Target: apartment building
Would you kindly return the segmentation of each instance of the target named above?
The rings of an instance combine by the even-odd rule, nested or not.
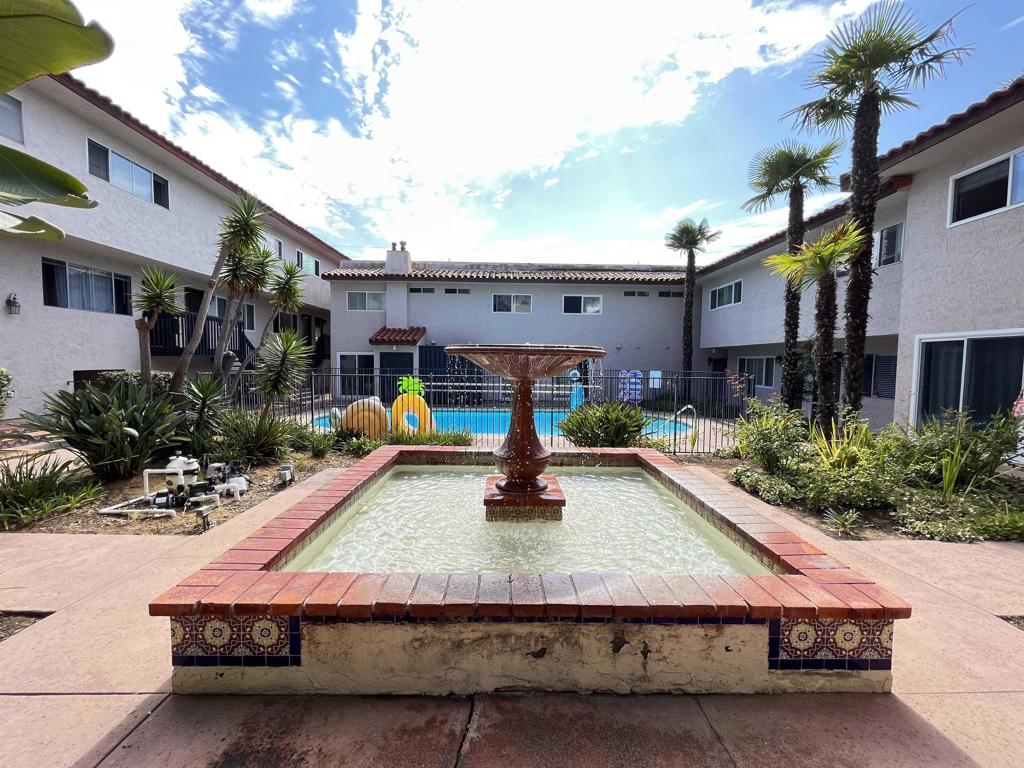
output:
[[[875,268],[865,360],[864,409],[874,427],[893,421],[916,423],[949,408],[969,409],[981,417],[1009,407],[1024,387],[1024,77],[880,156],[881,193],[875,225]],[[780,232],[702,269],[698,281],[700,299],[699,362],[711,369],[747,372],[755,377],[759,394],[769,395],[780,389],[783,333],[783,280],[766,272],[761,260],[786,248],[785,232]],[[808,241],[839,221],[847,212],[845,202],[808,219]],[[813,335],[813,290],[802,297],[800,340]],[[839,296],[845,296],[845,279],[840,277]],[[836,335],[843,334],[842,308]]]
[[[458,343],[549,343],[602,345],[607,351],[604,369],[678,370],[682,363],[683,271],[565,265],[415,263],[404,242],[387,253],[386,262],[349,262],[323,276],[331,285],[332,365],[345,371],[379,368],[397,371],[445,370],[447,363],[442,347]]]
[[[26,152],[68,172],[84,182],[99,206],[90,210],[33,204],[18,211],[38,215],[64,229],[67,238],[54,242],[0,238],[0,365],[11,373],[17,393],[8,410],[9,415],[41,406],[42,394],[88,379],[99,370],[137,370],[141,364],[131,299],[144,265],[158,265],[177,273],[185,315],[161,317],[149,340],[155,369],[172,369],[194,326],[196,310],[216,258],[219,221],[242,188],[70,76],[40,77],[0,97],[0,142]],[[347,257],[273,209],[267,219],[266,242],[282,261],[296,261],[307,269],[302,310],[277,324],[298,329],[316,346],[318,362],[327,363],[330,292],[319,274],[336,268]],[[262,297],[245,307],[242,326],[228,344],[238,357],[251,350],[271,312]],[[196,371],[209,367],[226,303],[223,295],[215,301],[193,366]]]

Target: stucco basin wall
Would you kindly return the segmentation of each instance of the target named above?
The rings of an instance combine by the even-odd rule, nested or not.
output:
[[[172,686],[177,693],[340,694],[400,694],[445,695],[519,690],[630,693],[888,692],[892,684],[890,671],[769,671],[766,664],[767,624],[668,625],[617,623],[450,622],[411,623],[363,622],[302,625],[303,666],[276,668],[219,667],[175,667]]]

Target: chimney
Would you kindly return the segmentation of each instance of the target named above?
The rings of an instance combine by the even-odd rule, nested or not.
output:
[[[407,274],[412,271],[412,266],[411,253],[406,250],[406,241],[402,240],[399,244],[401,249],[395,250],[395,243],[391,242],[391,250],[387,251],[384,273],[390,275]]]

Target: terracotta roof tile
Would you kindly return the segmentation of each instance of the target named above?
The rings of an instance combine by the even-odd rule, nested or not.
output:
[[[683,270],[662,270],[579,268],[563,265],[558,267],[521,265],[508,269],[486,268],[470,266],[441,266],[427,263],[414,265],[411,272],[400,274],[385,274],[383,264],[378,262],[360,264],[351,261],[337,269],[323,273],[322,277],[327,280],[379,280],[425,281],[524,282],[609,283],[614,284],[679,284],[685,281]]]
[[[426,327],[390,328],[385,326],[377,330],[369,339],[369,343],[374,345],[385,344],[399,344],[412,345],[418,343],[426,334]]]

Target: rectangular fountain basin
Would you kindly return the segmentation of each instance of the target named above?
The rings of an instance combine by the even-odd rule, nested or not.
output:
[[[561,522],[485,522],[482,502],[483,480],[492,470],[489,453],[481,449],[387,446],[343,472],[323,472],[302,484],[307,494],[260,529],[150,603],[150,615],[170,617],[174,690],[181,692],[464,694],[500,690],[679,692],[884,691],[890,688],[894,620],[909,617],[911,606],[760,514],[751,498],[706,471],[680,465],[654,450],[590,449],[554,453],[551,472],[559,477],[568,502]]]

